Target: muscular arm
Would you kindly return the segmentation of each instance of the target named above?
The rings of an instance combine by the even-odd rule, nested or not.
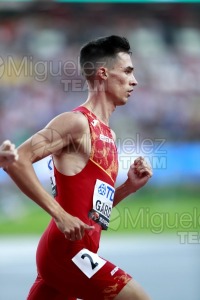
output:
[[[32,164],[34,162],[33,158],[34,156],[32,144],[32,139],[39,140],[37,134],[28,140],[18,148],[19,158],[17,162],[13,163],[13,165],[6,168],[5,169],[10,176],[24,194],[30,198],[34,201],[50,214],[52,217],[56,217],[56,205],[55,201],[52,201],[52,198],[46,191],[42,186],[37,177]]]
[[[39,181],[32,165],[35,162],[51,154],[61,155],[62,151],[72,141],[78,140],[79,137],[82,133],[83,127],[81,117],[74,113],[65,113],[52,120],[44,129],[37,133],[29,139],[18,148],[19,157],[18,161],[9,166],[5,169],[10,176],[24,194],[26,195],[41,207],[53,217],[58,227],[65,235],[65,237],[73,240],[82,238],[85,229],[93,229],[90,227],[77,218],[70,215],[62,209],[62,207],[48,194]]]

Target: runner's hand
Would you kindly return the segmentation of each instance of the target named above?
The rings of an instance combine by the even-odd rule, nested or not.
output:
[[[79,218],[71,216],[71,215],[65,212],[59,220],[55,220],[56,224],[60,231],[64,233],[65,238],[71,241],[80,240],[82,239],[84,235],[86,230],[93,230],[94,228],[94,226],[90,226],[81,221]]]
[[[8,140],[7,140],[3,142],[3,143],[0,147],[0,165],[1,167],[5,167],[10,164],[17,160],[18,160],[18,156],[17,149],[16,149],[14,144],[13,144]]]
[[[132,189],[132,193],[136,191],[146,184],[153,174],[151,166],[148,164],[144,158],[140,156],[141,157],[138,157],[130,167],[130,168],[127,175],[128,175],[128,177],[129,187],[130,185]]]

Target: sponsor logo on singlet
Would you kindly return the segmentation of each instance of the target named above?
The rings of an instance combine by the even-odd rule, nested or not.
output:
[[[95,127],[98,123],[99,121],[95,119],[90,123]]]
[[[106,136],[102,134],[100,134],[100,140],[101,140],[108,143],[114,143],[113,139],[108,137],[109,136]]]

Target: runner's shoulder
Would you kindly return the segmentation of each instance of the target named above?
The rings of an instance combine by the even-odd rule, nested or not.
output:
[[[86,117],[80,112],[76,111],[71,111],[73,112],[66,112],[62,113],[57,116],[50,122],[50,126],[53,127],[62,127],[64,131],[75,131],[84,132],[88,130],[88,122]]]

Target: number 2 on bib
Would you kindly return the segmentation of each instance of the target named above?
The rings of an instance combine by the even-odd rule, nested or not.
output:
[[[99,264],[97,261],[95,264],[92,258],[89,254],[86,253],[81,256],[82,260],[83,259],[86,257],[90,260],[91,264],[92,270],[95,270],[93,269],[99,265]]]
[[[91,278],[95,273],[101,269],[106,262],[106,261],[99,257],[98,254],[92,252],[87,249],[83,249],[75,255],[72,259],[72,260],[83,273],[89,278]]]

